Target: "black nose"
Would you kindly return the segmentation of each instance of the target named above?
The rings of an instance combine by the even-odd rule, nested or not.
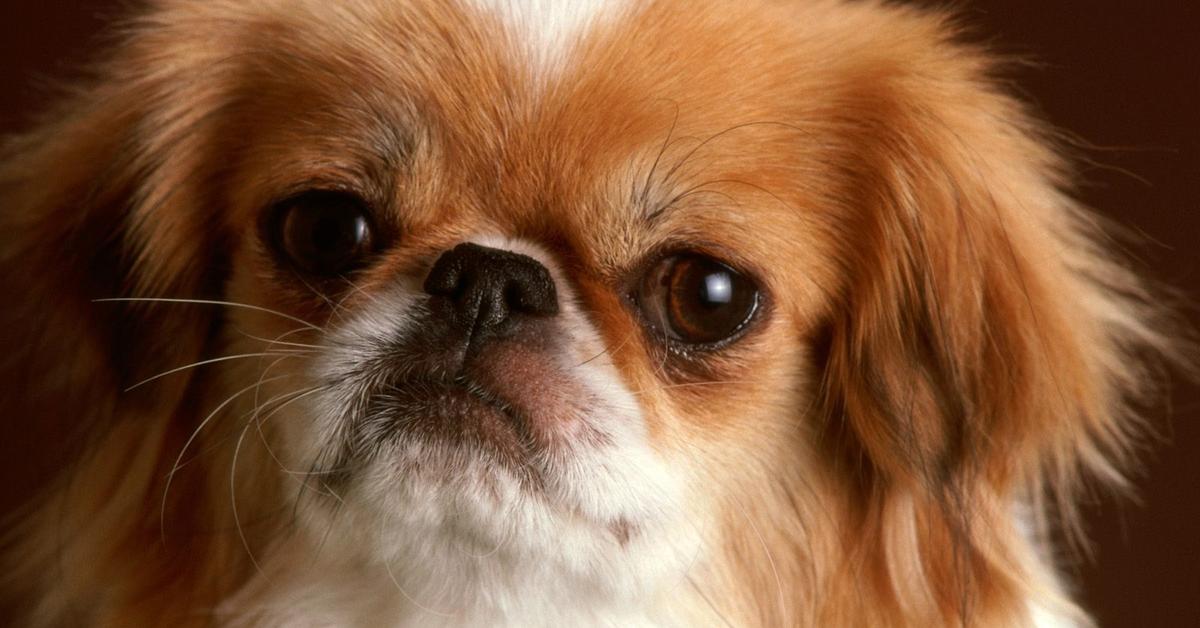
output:
[[[424,292],[436,297],[443,297],[450,303],[456,325],[471,335],[497,331],[519,314],[546,317],[559,313],[555,286],[548,270],[536,260],[524,255],[465,242],[442,254],[435,264],[424,282]]]

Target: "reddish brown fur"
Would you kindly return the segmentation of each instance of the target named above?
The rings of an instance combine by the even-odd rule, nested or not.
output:
[[[629,386],[640,394],[658,448],[690,444],[706,475],[720,527],[718,558],[696,575],[706,601],[735,625],[1020,625],[1030,600],[1069,606],[1013,521],[1017,503],[1065,516],[1084,476],[1118,479],[1130,433],[1125,396],[1139,391],[1138,347],[1166,347],[1138,281],[1098,250],[1099,231],[1062,191],[1066,169],[1021,106],[997,90],[988,54],[954,41],[954,27],[938,16],[872,3],[820,2],[755,6],[662,2],[589,38],[556,88],[537,99],[523,88],[527,68],[508,62],[494,29],[438,2],[248,8],[229,3],[162,2],[139,21],[93,82],[8,148],[0,169],[0,286],[21,300],[1,310],[6,434],[36,427],[35,453],[4,452],[5,476],[43,485],[9,546],[6,591],[37,621],[55,624],[77,612],[97,625],[185,625],[234,590],[253,571],[229,518],[229,418],[203,433],[195,449],[208,452],[173,480],[160,540],[159,504],[174,457],[205,414],[240,385],[235,365],[188,371],[123,394],[124,387],[173,366],[223,354],[238,342],[217,307],[92,303],[115,295],[227,299],[275,308],[321,325],[332,318],[327,304],[276,268],[257,236],[260,208],[314,182],[354,189],[386,211],[397,247],[355,281],[366,296],[472,233],[495,231],[537,240],[559,254]],[[670,360],[642,330],[624,301],[623,280],[647,255],[685,243],[720,253],[760,277],[770,292],[768,323],[717,357],[690,363]],[[254,547],[283,532],[292,487],[241,485],[259,504],[241,513]],[[236,315],[261,337],[276,337],[295,325],[243,312]],[[253,442],[238,465],[272,464]],[[362,296],[324,285],[351,310]],[[640,217],[673,198],[676,206],[650,222]]]

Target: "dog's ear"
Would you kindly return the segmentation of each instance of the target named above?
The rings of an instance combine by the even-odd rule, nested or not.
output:
[[[213,96],[168,90],[166,78],[153,74],[151,68],[171,67],[149,56],[170,54],[144,43],[125,47],[91,84],[70,96],[29,133],[7,141],[0,156],[0,293],[6,295],[0,314],[2,436],[0,458],[7,486],[31,488],[54,475],[77,451],[78,440],[112,428],[116,417],[166,417],[181,401],[190,379],[187,372],[124,392],[142,379],[198,359],[217,308],[142,301],[99,301],[104,299],[213,298],[218,282],[220,242],[215,174],[203,166],[212,151],[203,132],[214,106]],[[163,429],[149,420],[142,426],[149,438]]]
[[[1010,525],[1023,506],[1038,506],[1048,494],[1066,511],[1081,478],[1096,473],[1118,482],[1133,430],[1126,404],[1142,379],[1140,350],[1166,346],[1138,280],[1100,251],[1096,222],[1063,194],[1064,166],[1019,105],[989,87],[979,74],[982,62],[963,54],[924,75],[871,81],[861,104],[862,159],[858,171],[857,215],[846,228],[848,286],[824,337],[821,398],[830,448],[857,499],[863,522],[885,546],[863,549],[867,556],[881,557],[893,583],[912,583],[911,599],[927,599],[947,621],[955,621],[969,601],[1036,584],[1005,578],[1026,558],[1012,553],[1006,539],[1021,532]]]

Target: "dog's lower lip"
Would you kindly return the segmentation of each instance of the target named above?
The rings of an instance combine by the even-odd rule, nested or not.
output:
[[[411,378],[392,383],[389,388],[392,392],[405,391],[428,391],[432,396],[440,393],[455,394],[463,394],[494,408],[508,415],[514,414],[516,410],[500,400],[497,396],[485,387],[463,375],[452,378]]]
[[[511,418],[516,419],[520,418],[516,410],[509,405],[501,401],[492,393],[485,388],[474,382],[465,378],[459,378],[446,382],[440,382],[432,384],[451,394],[463,394],[494,409]]]
[[[410,436],[456,444],[469,444],[479,446],[495,454],[505,463],[521,463],[526,459],[534,443],[527,433],[527,420],[520,410],[505,402],[492,392],[467,378],[460,377],[452,379],[428,378],[412,378],[392,383],[381,397],[391,409],[399,431]]]

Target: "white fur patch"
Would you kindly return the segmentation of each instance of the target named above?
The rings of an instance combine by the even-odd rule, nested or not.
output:
[[[574,47],[589,31],[619,15],[630,4],[625,0],[464,0],[467,4],[502,21],[509,30],[514,40],[523,47],[535,77],[541,80],[548,80],[563,70]]]
[[[1036,553],[1038,559],[1037,563],[1046,571],[1040,575],[1045,584],[1045,588],[1049,589],[1048,594],[1044,599],[1033,599],[1029,600],[1030,617],[1034,628],[1076,628],[1080,623],[1070,616],[1070,607],[1066,604],[1068,599],[1062,592],[1061,586],[1052,566],[1048,551],[1043,542],[1039,540],[1031,507],[1027,504],[1017,503],[1014,509],[1016,526]],[[1055,600],[1061,601],[1060,608],[1056,609],[1051,607]]]
[[[1040,605],[1034,604],[1031,607],[1031,617],[1035,628],[1076,628],[1077,624],[1068,618],[1053,613]]]

